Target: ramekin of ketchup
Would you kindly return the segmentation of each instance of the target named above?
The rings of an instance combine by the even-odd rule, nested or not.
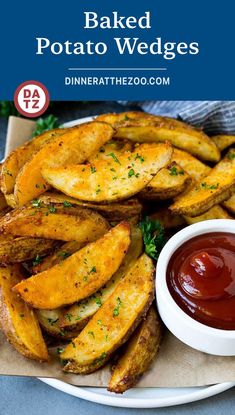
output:
[[[167,243],[159,256],[156,272],[156,295],[159,312],[163,321],[172,333],[183,342],[196,349],[212,354],[227,356],[235,356],[235,220],[220,219],[201,222],[191,225],[175,234]]]

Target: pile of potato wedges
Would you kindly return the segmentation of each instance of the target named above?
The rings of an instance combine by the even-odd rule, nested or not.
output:
[[[223,136],[209,137],[202,131],[177,120],[138,112],[128,112],[119,114],[105,114],[97,117],[94,121],[69,128],[61,128],[45,132],[15,150],[6,158],[1,167],[0,222],[0,322],[2,330],[13,347],[25,357],[49,363],[48,338],[53,337],[58,344],[58,357],[62,363],[64,371],[79,374],[93,373],[110,361],[112,369],[108,389],[117,393],[122,393],[136,384],[140,376],[146,371],[157,356],[161,341],[163,329],[154,304],[154,275],[156,263],[144,251],[142,234],[138,222],[146,215],[162,224],[169,236],[188,224],[210,219],[223,218],[232,218],[235,213],[235,149],[231,148],[235,141],[235,136]]]

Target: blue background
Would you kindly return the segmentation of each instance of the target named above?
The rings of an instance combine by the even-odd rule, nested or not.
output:
[[[202,100],[211,99],[233,100],[235,96],[234,69],[234,30],[235,2],[231,0],[218,1],[206,0],[166,0],[124,1],[92,0],[86,1],[68,0],[64,2],[39,0],[40,2],[25,1],[15,2],[6,1],[1,4],[0,47],[0,99],[5,100],[13,99],[15,89],[21,82],[32,79],[43,82],[48,89],[53,100],[97,100],[126,99],[130,100],[149,99],[197,99]],[[64,77],[70,75],[81,75],[81,72],[69,72],[67,67],[167,67],[167,72],[158,72],[159,75],[171,76],[171,86],[154,86],[136,87],[125,86],[109,87],[100,86],[68,87],[64,86]],[[176,56],[175,60],[164,60],[160,55],[119,55],[113,41],[113,37],[125,37],[139,37],[144,41],[154,41],[156,37],[162,37],[163,41],[188,42],[200,42],[200,55]],[[147,9],[151,11],[152,29],[146,30],[140,29],[84,30],[84,11],[96,11],[100,16],[109,15],[115,10],[124,16],[134,15],[140,18]],[[46,37],[54,41],[85,41],[89,40],[106,42],[110,51],[105,55],[53,55],[49,53],[42,55],[36,55],[36,37]],[[103,75],[108,73],[96,72],[95,75]],[[116,73],[112,72],[111,75],[120,75],[120,72]],[[147,72],[151,76],[157,73]],[[126,76],[134,74],[126,72]]]

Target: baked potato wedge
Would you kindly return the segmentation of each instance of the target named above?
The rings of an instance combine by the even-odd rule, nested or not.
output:
[[[171,145],[167,144],[145,144],[141,145],[133,152],[126,151],[117,158],[116,153],[110,153],[109,157],[110,159],[94,161],[92,165],[73,165],[65,167],[51,168],[42,168],[42,175],[49,184],[66,194],[77,199],[94,202],[108,202],[125,199],[141,191],[151,180],[157,173],[162,168],[169,162],[172,154],[172,150]]]
[[[80,332],[75,330],[73,331],[65,329],[61,329],[59,325],[59,319],[61,315],[62,311],[62,309],[56,309],[54,310],[35,310],[40,325],[45,332],[52,336],[63,340],[75,338],[79,333]]]
[[[195,187],[186,192],[181,197],[180,195],[170,208],[174,214],[181,214],[192,217],[199,216],[215,205],[220,203],[229,198],[235,190],[235,149],[231,149],[221,162],[220,162],[211,170],[209,174],[200,181],[196,183]]]
[[[24,278],[19,264],[6,267],[0,267],[0,324],[1,328],[8,340],[19,353],[28,358],[41,361],[48,361],[48,351],[41,333],[40,327],[36,317],[34,311],[27,306],[22,299],[17,296],[17,294],[12,291],[12,287]]]
[[[165,229],[172,229],[184,226],[185,224],[185,220],[183,216],[177,215],[173,215],[170,210],[166,207],[162,207],[164,208],[160,208],[155,211],[150,216],[151,219],[159,221]]]
[[[232,218],[225,209],[224,209],[219,205],[215,205],[203,214],[195,217],[184,216],[184,218],[187,224],[191,224],[207,220],[216,219],[232,219]]]
[[[134,118],[123,116],[123,120],[120,120],[121,114],[117,114],[115,120],[115,114],[108,115],[107,115],[106,119],[104,115],[100,120],[108,120],[115,129],[116,130],[115,137],[129,140],[140,143],[152,143],[168,141],[174,146],[192,154],[203,160],[218,162],[220,159],[220,151],[213,141],[202,131],[175,119],[165,117],[149,115],[145,115],[141,117],[138,116]]]
[[[131,242],[126,255],[120,267],[108,282],[101,288],[91,296],[79,302],[74,304],[67,308],[64,308],[61,314],[59,324],[61,328],[73,330],[75,329],[80,330],[84,327],[89,319],[94,315],[113,292],[122,278],[124,277],[127,272],[133,265],[137,258],[142,254],[143,250],[142,231],[137,227],[133,227],[131,230]]]
[[[69,208],[59,205],[53,205],[43,206],[39,200],[33,200],[31,207],[30,205],[14,210],[10,212],[0,219],[0,232],[17,236],[26,236],[30,237],[51,239],[65,241],[75,241],[82,243],[93,241],[105,233],[109,229],[109,225],[103,217],[97,213],[89,210],[76,207],[69,207]]]
[[[84,163],[92,153],[97,152],[100,147],[112,137],[113,133],[113,129],[109,124],[94,121],[89,123],[79,125],[79,126],[68,129],[62,136],[55,137],[41,148],[28,162],[24,164],[16,179],[14,191],[15,199],[18,206],[21,206],[45,192],[48,186],[41,174],[41,169],[44,167],[53,167],[62,166],[68,163]]]
[[[56,247],[57,241],[52,240],[48,239],[37,238],[21,237],[15,237],[11,235],[7,235],[3,234],[5,235],[0,235],[0,262],[3,264],[10,264],[22,262],[31,260],[36,257],[40,257],[49,253]]]
[[[45,204],[55,203],[60,204],[60,203],[66,206],[78,206],[89,209],[94,210],[98,212],[105,218],[109,221],[121,221],[127,219],[140,215],[142,209],[142,205],[137,198],[131,198],[125,201],[116,202],[107,204],[97,204],[89,202],[84,202],[74,198],[67,196],[62,193],[51,192],[47,192],[40,196],[40,200]]]
[[[211,137],[211,138],[215,144],[216,144],[220,151],[222,151],[228,147],[234,144],[235,142],[235,135],[218,135]]]
[[[93,372],[105,364],[113,352],[125,342],[126,342],[148,310],[153,299],[154,291],[154,280],[153,282],[154,266],[152,261],[147,255],[143,254],[137,261],[118,285],[113,293],[88,323],[76,339],[68,345],[60,356],[62,360],[67,360],[63,370],[72,373],[85,374]]]
[[[228,200],[224,201],[222,205],[227,209],[230,213],[235,214],[235,194],[233,194]]]
[[[134,386],[142,375],[146,372],[156,355],[160,346],[162,335],[162,324],[154,307],[152,305],[146,316],[132,335],[127,344],[120,357],[115,364],[112,371],[112,375],[108,385],[109,392],[122,393]]]
[[[99,289],[109,280],[119,267],[126,253],[130,243],[130,225],[126,222],[122,222],[95,242],[89,244],[63,261],[63,262],[43,272],[33,276],[21,282],[14,287],[14,291],[19,294],[24,300],[28,304],[35,308],[44,309],[53,309],[76,302],[88,297]]]
[[[191,176],[178,165],[174,161],[165,168],[161,169],[145,188],[140,192],[139,196],[144,199],[151,200],[164,200],[172,198],[178,195],[184,191],[192,182]]]
[[[66,132],[66,129],[58,129],[60,128],[47,131],[42,134],[37,136],[23,145],[19,147],[12,151],[3,163],[1,171],[0,181],[1,183],[1,191],[5,194],[9,194],[13,193],[16,178],[20,170],[23,166],[32,156],[36,152],[45,144],[55,137],[60,136]]]

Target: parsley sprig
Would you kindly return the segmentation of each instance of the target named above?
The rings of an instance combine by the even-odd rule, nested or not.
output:
[[[34,137],[41,134],[46,131],[59,127],[58,118],[51,114],[51,115],[48,116],[44,118],[39,118],[36,123],[36,127],[34,131],[32,136]]]
[[[142,232],[144,245],[145,247],[145,251],[148,256],[156,260],[157,260],[161,250],[162,249],[166,242],[165,234],[164,229],[159,221],[153,220],[147,216],[140,222],[139,226]]]

